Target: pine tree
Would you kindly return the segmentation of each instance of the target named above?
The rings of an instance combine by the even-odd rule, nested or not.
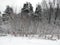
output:
[[[26,2],[23,6],[23,7],[21,12],[28,13],[33,12],[33,7],[31,3],[30,2]]]
[[[41,5],[38,4],[35,11],[35,15],[36,13],[38,17],[41,17],[42,15],[42,10]]]
[[[13,9],[9,6],[7,6],[7,8],[5,10],[5,14],[9,14],[13,13]]]
[[[1,15],[3,16],[3,21],[5,21],[9,20],[9,18],[13,19],[12,18],[11,14],[13,13],[13,9],[9,6],[8,5],[4,12],[6,14]]]

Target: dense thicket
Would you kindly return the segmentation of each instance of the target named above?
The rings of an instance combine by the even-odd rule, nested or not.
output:
[[[7,6],[6,10],[6,9],[4,14],[2,14],[2,19],[4,22],[8,22],[9,28],[6,27],[8,31],[8,34],[10,32],[14,33],[14,34],[17,33],[17,34],[23,34],[23,35],[26,34],[27,37],[27,34],[39,34],[41,36],[42,35],[52,34],[53,35],[56,34],[57,35],[58,34],[59,35],[60,34],[60,31],[59,30],[60,28],[58,27],[57,26],[60,26],[60,7],[59,6],[60,4],[58,3],[58,1],[57,1],[57,4],[55,3],[55,0],[53,1],[53,3],[50,1],[48,3],[45,0],[43,0],[43,2],[41,4],[37,4],[36,9],[35,9],[35,12],[33,11],[33,7],[32,4],[30,2],[28,2],[23,5],[23,8],[21,9],[21,12],[19,14],[14,13],[13,8],[10,7],[10,6]],[[53,24],[51,25],[51,24]],[[56,26],[56,25],[58,25]],[[9,29],[9,28],[11,28]],[[6,24],[5,24],[6,25]]]

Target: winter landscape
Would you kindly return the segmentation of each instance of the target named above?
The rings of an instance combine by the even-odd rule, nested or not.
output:
[[[2,8],[0,10],[0,44],[3,45],[5,44],[10,45],[18,45],[16,44],[21,45],[19,44],[23,45],[25,44],[26,45],[60,45],[60,0],[47,0],[49,1],[45,0],[41,0],[41,3],[40,0],[39,1],[39,3],[38,1],[35,7],[34,7],[33,3],[30,2],[30,0],[29,1],[25,0],[27,1],[24,0],[19,2],[24,2],[22,7],[18,8],[13,6],[12,4],[12,6],[7,3],[6,7],[3,12],[2,10],[1,12]],[[3,4],[4,1],[0,0]]]

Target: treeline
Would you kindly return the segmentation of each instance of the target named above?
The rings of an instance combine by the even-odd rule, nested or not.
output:
[[[57,28],[54,26],[50,26],[51,23],[52,24],[56,25],[57,24],[59,26],[60,26],[60,9],[59,5],[60,5],[57,0],[57,3],[55,3],[55,0],[53,2],[49,1],[48,3],[44,0],[43,0],[41,4],[37,4],[35,11],[33,11],[33,7],[31,3],[30,2],[26,2],[23,6],[23,8],[22,8],[20,13],[18,13],[18,14],[14,12],[12,7],[8,6],[7,7],[4,12],[4,14],[2,14],[2,21],[6,23],[8,22],[8,23],[11,28],[9,30],[7,25],[6,29],[7,27],[7,32],[9,33],[13,32],[15,35],[16,31],[18,34],[27,34],[25,35],[30,34],[39,34],[43,35],[44,34],[52,34],[53,36],[53,32],[55,34],[60,34],[59,28],[58,27],[58,31]],[[48,24],[49,24],[49,25],[45,25]],[[54,28],[54,29],[53,30],[53,28]]]
[[[41,4],[37,4],[35,11],[33,11],[33,7],[31,3],[30,2],[26,2],[23,6],[23,9],[22,7],[21,12],[18,14],[14,13],[17,15],[21,14],[20,15],[22,16],[24,13],[24,15],[27,14],[30,16],[38,17],[42,22],[42,20],[45,21],[42,19],[46,19],[48,22],[49,23],[53,22],[53,24],[56,24],[56,21],[57,19],[60,20],[59,16],[60,18],[60,9],[59,5],[60,5],[58,2],[58,0],[57,1],[57,2],[56,4],[56,0],[53,0],[53,2],[49,1],[48,3],[44,0],[43,0]],[[9,6],[8,5],[4,12],[6,14],[10,16],[10,14],[14,14],[13,8]],[[4,21],[5,19],[2,20]],[[4,17],[4,13],[3,16]],[[16,13],[16,10],[15,11]]]

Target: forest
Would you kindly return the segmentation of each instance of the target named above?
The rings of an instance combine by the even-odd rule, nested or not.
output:
[[[54,37],[55,35],[59,40],[60,38],[60,4],[59,2],[58,4],[59,0],[55,1],[57,0],[53,0],[53,2],[49,1],[50,2],[47,2],[44,0],[41,2],[41,4],[38,3],[34,12],[33,7],[31,3],[30,2],[26,2],[23,6],[23,8],[21,8],[20,12],[17,14],[15,9],[15,13],[13,9],[13,8],[8,5],[5,10],[3,14],[0,13],[2,16],[0,16],[0,33],[11,34],[17,36],[18,35],[22,36],[26,35],[24,36],[33,35],[38,35],[39,37],[43,37],[47,38],[48,37],[50,39]]]

